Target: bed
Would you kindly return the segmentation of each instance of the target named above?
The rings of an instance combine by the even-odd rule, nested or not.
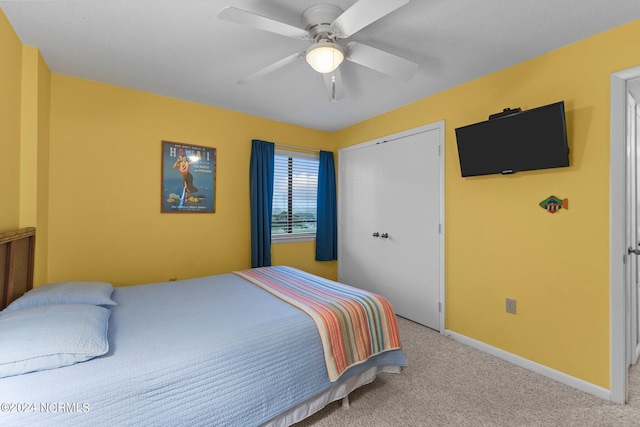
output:
[[[59,284],[38,287],[20,298],[21,294],[31,288],[35,230],[0,234],[0,254],[4,254],[3,308],[10,305],[0,313],[0,374],[6,372],[0,380],[0,425],[108,425],[287,426],[306,418],[333,401],[345,398],[351,391],[388,373],[399,373],[406,364],[406,357],[400,346],[394,312],[386,311],[387,322],[379,322],[385,313],[367,311],[368,323],[383,323],[385,332],[373,331],[368,346],[379,349],[339,367],[322,342],[333,339],[317,326],[318,317],[326,317],[323,307],[315,317],[306,310],[315,303],[306,298],[304,308],[295,307],[289,299],[290,288],[266,289],[258,282],[268,275],[292,275],[299,286],[322,286],[326,281],[349,294],[356,290],[289,267],[273,267],[172,282],[114,288],[107,292],[108,286],[100,282],[81,282],[83,289],[101,288],[98,300],[86,301],[65,289],[66,302],[51,301],[36,307],[21,307],[19,303],[43,289],[53,288]],[[40,325],[46,324],[43,338],[28,340],[27,344],[51,346],[83,335],[55,322],[75,314],[74,309],[100,313],[100,323],[74,321],[73,325],[89,323],[99,331],[104,329],[105,340],[81,339],[80,346],[91,342],[91,349],[98,348],[97,356],[79,354],[86,359],[59,367],[47,367],[27,373],[9,370],[15,367],[2,361],[3,354],[7,354],[12,330],[25,327],[27,315],[56,315],[55,321],[39,320]],[[348,333],[345,325],[341,324],[339,333],[355,342],[359,352],[363,344]],[[15,266],[16,262],[27,265],[27,273]]]

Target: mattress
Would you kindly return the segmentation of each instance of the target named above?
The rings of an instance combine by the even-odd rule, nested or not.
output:
[[[329,381],[318,331],[313,321],[308,315],[234,274],[226,274],[174,282],[116,288],[112,296],[117,305],[112,307],[109,323],[109,351],[106,355],[75,365],[0,379],[0,401],[12,404],[11,411],[0,412],[0,425],[28,425],[32,426],[89,425],[150,426],[167,425],[212,426],[257,426],[275,419],[283,426],[299,419],[291,416],[285,423],[280,415],[330,394],[341,386]],[[380,354],[357,366],[350,368],[340,379],[341,383],[370,381],[375,373],[388,367],[406,366],[406,357],[401,349]]]

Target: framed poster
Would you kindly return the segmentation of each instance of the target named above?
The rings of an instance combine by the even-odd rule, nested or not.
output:
[[[214,148],[166,141],[162,141],[161,213],[215,213],[215,185],[216,163],[216,149]]]

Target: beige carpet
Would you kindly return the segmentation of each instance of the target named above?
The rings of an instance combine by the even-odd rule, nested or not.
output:
[[[640,372],[636,366],[631,369],[630,390],[630,403],[626,405],[613,404],[491,356],[446,337],[434,331],[400,317],[399,322],[402,341],[410,365],[400,375],[389,375],[357,390],[350,396],[351,408],[344,410],[338,401],[295,426],[333,427],[344,426],[379,427],[402,426],[640,426]]]

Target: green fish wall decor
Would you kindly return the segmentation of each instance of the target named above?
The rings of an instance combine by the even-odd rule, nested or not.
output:
[[[546,210],[550,213],[555,213],[561,209],[568,209],[568,198],[560,199],[552,195],[539,203],[539,206]]]

